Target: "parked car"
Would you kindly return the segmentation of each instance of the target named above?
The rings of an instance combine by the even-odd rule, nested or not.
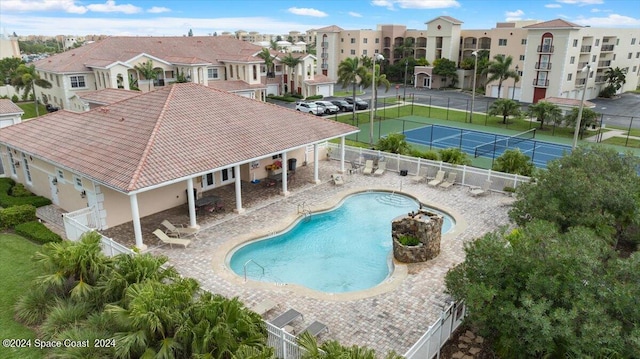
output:
[[[316,101],[315,103],[321,108],[323,109],[323,113],[326,114],[334,114],[340,111],[340,108],[328,101]]]
[[[54,106],[51,104],[46,104],[46,109],[48,113],[49,111],[49,113],[58,111],[59,109],[58,107]]]
[[[332,100],[331,103],[338,107],[341,111],[346,112],[351,112],[353,109],[353,105],[344,100]]]
[[[364,110],[368,108],[368,103],[360,98],[356,97],[354,102],[354,99],[350,97],[345,98],[345,99],[348,103],[353,105],[355,101],[356,110]]]
[[[321,108],[316,104],[312,102],[298,102],[296,105],[296,110],[299,111],[316,115],[322,115],[324,109]]]

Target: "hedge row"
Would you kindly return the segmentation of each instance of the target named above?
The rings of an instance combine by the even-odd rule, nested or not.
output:
[[[56,242],[61,242],[62,238],[57,234],[53,232],[43,224],[37,221],[32,221],[24,223],[15,226],[15,233],[24,237],[41,243]]]
[[[21,205],[29,204],[35,207],[39,207],[51,204],[51,201],[47,198],[41,196],[37,196],[30,193],[26,194],[19,186],[15,193],[19,195],[18,197],[12,195],[13,191],[12,190],[16,184],[11,178],[0,178],[0,206],[6,208]]]
[[[0,209],[0,227],[4,229],[11,228],[23,223],[36,220],[36,208],[32,205],[27,204],[25,205],[19,205],[7,208]]]

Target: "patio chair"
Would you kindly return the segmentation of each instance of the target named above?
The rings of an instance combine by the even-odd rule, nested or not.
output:
[[[487,180],[483,183],[482,187],[472,187],[470,190],[470,194],[475,197],[479,196],[483,196],[489,194],[490,192],[490,188],[492,184],[492,180]]]
[[[386,169],[386,162],[384,161],[380,161],[377,168],[373,174],[375,176],[380,176],[384,174]]]
[[[448,188],[454,185],[457,176],[457,172],[450,172],[445,181],[439,184],[440,187],[444,188]]]
[[[444,171],[440,170],[439,170],[436,175],[436,177],[432,180],[428,182],[428,185],[431,186],[437,186],[443,182],[444,181],[445,173]]]
[[[361,167],[361,165],[357,164],[355,160],[352,160],[351,162],[351,166],[350,173],[356,173],[360,171]]]
[[[173,244],[182,245],[185,249],[191,242],[191,240],[185,239],[180,238],[170,237],[160,229],[156,229],[153,233],[159,240],[166,244],[170,244],[171,249]]]
[[[329,331],[328,326],[318,321],[314,321],[301,331],[300,334],[307,332],[312,336],[314,337],[318,336],[321,332],[325,330]]]
[[[186,227],[183,225],[174,226],[170,221],[165,219],[160,224],[166,228],[165,233],[172,237],[180,237],[184,235],[189,236],[191,235],[195,237],[197,236],[199,230],[195,228]]]
[[[269,299],[265,299],[265,300],[261,302],[250,308],[251,310],[260,315],[263,316],[276,307],[277,305],[276,303]]]
[[[338,174],[335,174],[331,175],[331,177],[332,180],[336,186],[340,186],[344,184],[344,179],[342,175]]]
[[[425,175],[420,175],[420,169],[418,169],[418,171],[415,176],[412,177],[411,180],[414,183],[420,183],[426,180],[427,178],[426,174],[428,170],[428,168],[425,172]]]
[[[364,169],[363,170],[363,174],[367,175],[371,175],[373,173],[374,169],[373,160],[366,160]]]
[[[293,321],[299,317],[303,319],[304,321],[304,318],[302,314],[294,309],[289,309],[289,310],[270,321],[270,323],[276,327],[281,329],[283,328]]]

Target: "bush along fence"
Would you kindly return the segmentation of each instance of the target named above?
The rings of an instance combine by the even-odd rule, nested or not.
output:
[[[51,201],[47,198],[41,196],[37,196],[30,192],[21,184],[16,184],[16,182],[9,178],[0,178],[0,206],[5,208],[14,206],[27,204],[35,207],[39,207],[51,204]]]

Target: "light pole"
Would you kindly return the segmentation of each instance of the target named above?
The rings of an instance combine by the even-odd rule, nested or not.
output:
[[[376,92],[376,79],[375,68],[376,60],[380,61],[384,60],[384,56],[380,54],[374,54],[372,58],[372,92],[370,114],[370,145],[373,149],[374,126],[374,107]],[[355,102],[354,105],[355,107]]]
[[[476,83],[477,72],[478,58],[478,52],[473,50],[472,54],[475,58],[474,65],[473,86],[472,91],[472,99],[470,116],[469,118],[469,122],[472,123],[474,108],[475,101]]]
[[[514,100],[515,92],[516,91],[517,77],[515,77],[514,80],[514,87],[512,93],[512,100]],[[516,71],[517,76],[518,74],[519,66],[517,65],[516,65],[515,69]]]
[[[572,149],[575,149],[577,146],[577,144],[582,117],[583,111],[586,92],[587,86],[590,70],[591,65],[588,63],[581,71],[582,73],[586,73],[585,82],[583,90],[582,98],[580,103],[579,110],[577,118],[573,141]]]
[[[403,101],[406,101],[406,90],[407,82],[408,64],[408,58],[406,58],[405,61],[405,65],[404,82],[403,97]]]

